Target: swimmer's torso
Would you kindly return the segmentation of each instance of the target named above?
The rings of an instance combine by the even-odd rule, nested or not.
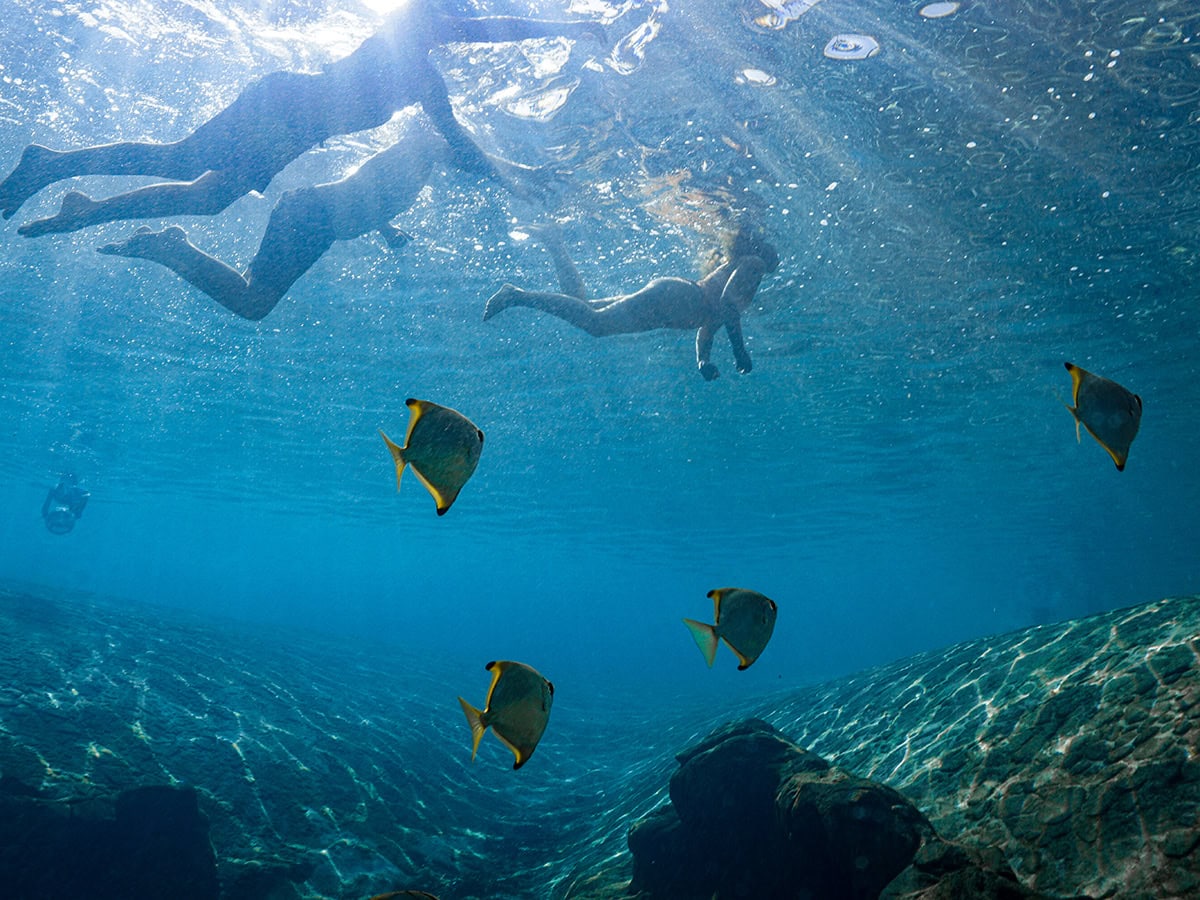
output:
[[[322,81],[327,94],[322,103],[334,118],[331,134],[350,133],[384,124],[400,109],[421,101],[428,90],[445,91],[441,78],[429,58],[429,52],[439,40],[432,16],[424,3],[410,3],[388,17],[380,31],[362,43],[353,54],[326,66]]]

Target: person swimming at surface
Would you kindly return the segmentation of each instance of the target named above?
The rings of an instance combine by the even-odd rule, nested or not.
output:
[[[100,253],[154,261],[168,268],[237,315],[259,321],[273,309],[290,288],[337,240],[349,240],[378,229],[393,250],[403,246],[409,237],[390,221],[411,206],[428,180],[436,163],[451,157],[446,142],[419,116],[406,124],[395,144],[371,157],[342,180],[283,193],[272,212],[257,253],[243,274],[196,247],[178,225],[155,232],[144,226],[126,240],[98,247]]]
[[[133,218],[217,214],[247,192],[264,190],[273,177],[302,153],[332,136],[366,130],[386,123],[399,110],[419,103],[448,143],[459,167],[499,182],[523,174],[534,177],[539,170],[508,164],[503,172],[494,160],[482,152],[455,118],[445,84],[429,57],[432,48],[450,43],[498,43],[545,37],[604,37],[601,25],[583,20],[567,22],[509,17],[465,17],[440,11],[436,2],[411,2],[389,15],[382,30],[365,41],[351,54],[314,74],[277,71],[253,82],[229,106],[181,140],[170,143],[121,142],[61,152],[35,144],[26,147],[15,170],[0,184],[0,215],[8,219],[37,191],[64,178],[86,175],[149,175],[173,179],[96,201],[74,190],[65,195],[58,214],[24,224],[17,231],[27,236],[68,232],[92,225]]]
[[[743,223],[727,236],[721,262],[698,281],[675,277],[657,277],[634,293],[588,301],[583,283],[555,226],[536,226],[527,230],[552,254],[562,293],[529,291],[506,283],[488,300],[484,314],[485,321],[512,306],[525,306],[554,315],[596,337],[642,332],[658,329],[696,329],[696,360],[701,375],[710,382],[720,374],[710,357],[715,335],[723,327],[730,341],[738,371],[746,375],[753,366],[744,343],[740,316],[749,306],[765,274],[775,271],[779,263],[778,253],[756,228]]]

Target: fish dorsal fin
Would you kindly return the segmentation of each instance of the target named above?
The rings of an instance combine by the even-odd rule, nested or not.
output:
[[[1065,362],[1064,366],[1070,374],[1072,378],[1072,401],[1077,407],[1079,389],[1084,380],[1091,374],[1070,362]]]
[[[405,458],[404,449],[395,444],[380,428],[379,433],[385,442],[393,458],[396,470],[397,488],[399,492],[403,472],[407,462]]]
[[[1081,442],[1080,419],[1078,409],[1078,395],[1081,384],[1088,373],[1072,363],[1066,361],[1064,365],[1072,378],[1072,405],[1068,405],[1065,401],[1060,400],[1075,419],[1077,443]]]
[[[422,415],[426,410],[428,406],[427,401],[423,401],[415,398],[408,398],[405,402],[410,411],[410,418],[407,429],[405,439],[405,449],[410,446],[412,434],[417,423]]]
[[[714,608],[714,623],[719,626],[721,617],[721,606],[722,598],[728,591],[728,589],[712,589],[706,595],[713,600]]]
[[[508,664],[504,661],[489,661],[484,668],[492,673],[492,681],[487,692],[485,704],[485,710],[490,710],[493,693],[504,671]]]

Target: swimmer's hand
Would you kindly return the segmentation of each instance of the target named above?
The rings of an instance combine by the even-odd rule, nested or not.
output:
[[[719,371],[717,367],[710,362],[707,361],[700,363],[699,368],[700,373],[706,381],[711,381],[716,379],[719,375]]]
[[[400,250],[411,241],[411,235],[396,226],[390,223],[379,229],[380,233],[387,245],[392,250]]]

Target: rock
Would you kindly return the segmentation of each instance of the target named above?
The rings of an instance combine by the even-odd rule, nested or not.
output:
[[[226,864],[222,868],[222,881],[221,900],[300,900],[301,894],[296,885],[309,877],[314,867],[314,862],[298,855],[295,859],[278,859],[271,861],[252,860]]]
[[[1051,896],[1022,886],[1005,862],[1002,854],[994,849],[977,850],[933,837],[924,843],[907,869],[883,890],[878,900],[1051,900]],[[1072,900],[1088,900],[1081,896]]]
[[[634,825],[628,838],[635,865],[631,889],[647,896],[684,900],[722,896],[871,900],[908,865],[924,838],[934,832],[923,816],[896,791],[832,768],[821,758],[804,750],[758,719],[722,727],[678,757],[681,765],[670,781],[670,803]]]
[[[16,788],[9,781],[0,796],[0,867],[4,880],[4,896],[13,900],[43,900],[48,897],[86,896],[91,900],[216,900],[218,894],[216,860],[208,835],[207,820],[199,809],[195,790],[162,786],[134,788],[100,802],[92,795],[82,804],[39,796],[39,792]]]

